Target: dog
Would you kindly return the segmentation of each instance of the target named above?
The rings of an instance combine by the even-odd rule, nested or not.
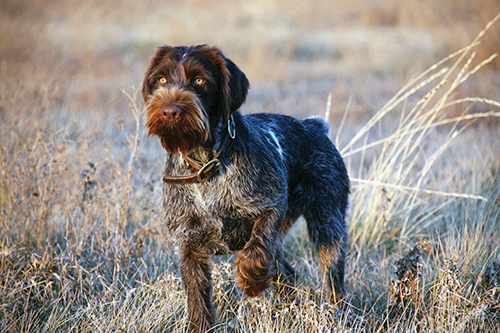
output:
[[[237,281],[247,296],[256,298],[273,283],[280,294],[291,295],[297,278],[295,270],[283,255],[283,240],[288,230],[301,215],[305,218],[310,239],[316,250],[319,263],[328,291],[328,301],[338,302],[345,296],[344,275],[348,236],[345,220],[349,193],[349,178],[341,156],[327,135],[330,126],[320,117],[312,117],[301,121],[288,116],[266,113],[243,115],[237,110],[245,102],[250,85],[246,75],[216,47],[197,45],[193,46],[162,46],[157,48],[146,72],[142,88],[143,97],[146,104],[145,127],[149,136],[157,136],[167,153],[164,175],[163,200],[166,227],[175,240],[178,250],[183,286],[187,296],[187,314],[190,332],[205,332],[213,326],[215,319],[211,285],[211,259],[214,255],[236,253],[235,265]]]

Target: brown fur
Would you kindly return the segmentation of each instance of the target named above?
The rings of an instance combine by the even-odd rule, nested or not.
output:
[[[329,301],[333,303],[337,303],[344,298],[344,290],[335,290],[335,284],[331,275],[330,268],[341,258],[342,246],[339,244],[333,244],[328,246],[322,246],[318,248],[317,255],[320,268],[324,279],[327,286],[330,291],[329,296]]]
[[[263,212],[260,217],[256,219],[255,226],[251,235],[251,239],[238,254],[235,263],[237,270],[237,275],[238,281],[247,295],[251,297],[259,296],[264,290],[268,288],[272,280],[271,270],[271,264],[274,263],[274,256],[270,253],[269,248],[274,248],[275,238],[277,236],[273,231],[273,225],[277,219],[277,213],[272,211]]]
[[[171,154],[175,154],[179,153],[185,154],[191,151],[198,146],[199,142],[207,140],[209,136],[207,118],[204,111],[200,106],[200,102],[195,95],[180,88],[168,90],[164,89],[158,89],[154,95],[149,100],[146,113],[146,122],[145,126],[148,130],[148,136],[154,135],[158,135],[165,150]],[[173,105],[174,103],[183,110],[185,114],[182,118],[180,126],[172,126],[159,120],[162,116],[162,111],[165,106]]]

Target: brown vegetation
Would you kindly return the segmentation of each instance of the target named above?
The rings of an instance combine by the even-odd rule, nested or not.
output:
[[[347,284],[350,306],[341,313],[324,300],[319,272],[302,223],[293,229],[285,244],[285,253],[302,274],[296,303],[283,303],[270,292],[257,299],[246,299],[235,284],[233,266],[217,262],[213,284],[220,331],[260,332],[401,331],[500,331],[499,274],[500,248],[500,159],[498,58],[490,57],[499,50],[500,22],[495,22],[480,39],[475,37],[500,10],[498,0],[463,1],[280,1],[269,2],[219,1],[148,2],[94,1],[3,0],[0,12],[0,328],[4,332],[64,331],[77,332],[114,331],[147,332],[181,332],[184,328],[184,299],[174,250],[166,237],[157,211],[164,154],[159,142],[147,139],[143,129],[142,105],[135,99],[151,53],[158,44],[218,44],[248,75],[253,87],[242,111],[287,113],[300,118],[328,111],[332,139],[344,155],[353,184],[350,218],[350,246],[347,267]],[[429,243],[429,253],[421,257],[415,272],[395,277],[396,268],[422,237]],[[401,291],[406,281],[411,287],[405,295],[393,292],[396,285]]]

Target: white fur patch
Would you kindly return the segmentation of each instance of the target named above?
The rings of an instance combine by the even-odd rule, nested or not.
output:
[[[283,159],[283,151],[278,139],[274,132],[271,130],[269,130],[268,133],[270,134],[276,145],[281,158]]]

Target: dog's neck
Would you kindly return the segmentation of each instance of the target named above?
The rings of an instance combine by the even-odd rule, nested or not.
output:
[[[230,145],[232,141],[236,139],[236,127],[235,122],[232,115],[228,123],[224,123],[221,121],[217,122],[217,124],[210,132],[209,140],[203,143],[197,148],[193,151],[188,154],[190,158],[191,157],[196,159],[201,162],[207,163],[214,158],[217,158],[220,154],[224,154],[224,150],[226,150]]]
[[[219,159],[218,159],[222,152],[222,150],[228,148],[228,143],[234,136],[229,135],[222,144],[219,151],[212,149],[207,149],[201,146],[185,156],[179,154],[180,156],[176,155],[181,169],[189,168],[190,167],[194,172],[190,174],[173,176],[165,175],[163,181],[168,184],[202,183],[214,176],[219,170],[221,164]]]
[[[185,170],[190,169],[196,172],[189,176],[195,176],[197,172],[201,172],[210,166],[210,167],[217,163],[217,167],[214,172],[219,169],[220,163],[219,158],[229,153],[230,147],[236,138],[236,123],[232,115],[231,118],[224,127],[220,121],[218,124],[211,132],[209,139],[187,154],[179,154],[173,155],[173,161],[181,169]],[[186,183],[184,182],[179,182],[179,177],[164,176],[164,181],[168,183]],[[184,176],[180,178],[185,178],[186,182],[191,182]]]
[[[195,160],[203,164],[208,162],[213,158],[214,154],[213,149],[211,148],[206,147],[202,146],[199,146],[198,148],[186,155]],[[185,161],[185,159],[183,155],[181,160]],[[213,147],[213,144],[209,146]]]

